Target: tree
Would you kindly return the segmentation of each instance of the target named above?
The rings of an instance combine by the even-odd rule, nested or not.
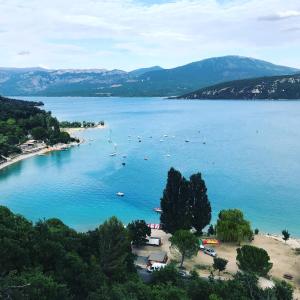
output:
[[[180,229],[190,229],[190,224],[189,207],[188,182],[182,177],[181,173],[173,168],[171,168],[168,173],[167,185],[163,192],[163,196],[161,199],[161,205],[162,213],[160,218],[163,229],[167,232],[173,233]]]
[[[210,202],[207,195],[207,189],[204,181],[202,178],[200,173],[196,173],[190,177],[190,187],[192,218],[192,226],[196,229],[198,233],[202,233],[203,228],[209,224],[211,220],[211,207]]]
[[[246,219],[245,221],[243,214],[240,210],[236,209],[231,209],[225,210],[220,211],[216,226],[216,232],[219,239],[225,242],[236,242],[240,243],[242,241],[247,240],[251,240],[253,234],[251,229],[250,224]]]
[[[213,235],[215,234],[215,230],[213,225],[211,224],[209,227],[207,232],[208,236]]]
[[[178,230],[183,229],[191,229],[193,226],[199,233],[207,225],[208,225],[211,219],[211,207],[206,193],[207,191],[205,184],[201,177],[200,173],[192,175],[188,181],[181,174],[181,173],[173,168],[171,168],[168,173],[167,185],[163,192],[163,196],[161,199],[161,206],[162,212],[160,220],[164,230],[167,232],[173,233]]]
[[[228,260],[222,258],[216,257],[214,257],[213,268],[216,270],[218,270],[219,274],[226,269],[226,266],[228,262]]]
[[[292,300],[293,298],[293,289],[291,285],[285,281],[276,281],[275,284],[275,289],[274,287],[276,299],[285,300]]]
[[[288,230],[284,230],[282,231],[283,239],[285,242],[286,244],[286,242],[290,237],[290,232],[289,234]]]
[[[245,245],[240,248],[237,249],[237,261],[238,267],[242,270],[246,272],[252,272],[260,276],[266,276],[272,267],[274,265],[270,262],[270,258],[268,254],[264,249],[249,245]]]
[[[126,275],[126,272],[132,263],[132,258],[130,241],[127,230],[125,229],[123,225],[116,217],[112,217],[107,221],[102,224],[96,232],[95,239],[96,237],[97,257],[101,268],[106,275],[111,278],[121,278]]]
[[[171,246],[177,249],[181,254],[181,260],[180,267],[182,268],[185,257],[191,257],[196,254],[199,248],[198,240],[196,236],[189,231],[187,230],[178,230],[180,231],[176,231],[174,235],[170,238]]]
[[[146,236],[151,236],[151,231],[150,226],[149,228],[144,220],[137,220],[128,224],[127,228],[129,232],[129,236],[134,245],[135,245],[138,247],[146,243]]]

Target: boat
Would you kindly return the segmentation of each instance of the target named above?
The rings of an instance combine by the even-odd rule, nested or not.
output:
[[[165,134],[164,137],[168,137],[169,136]]]
[[[162,209],[160,208],[154,208],[153,210],[158,213],[162,213]]]
[[[166,154],[166,157],[171,157],[171,155],[170,154]]]
[[[147,156],[146,158],[145,156],[144,160],[148,160]]]
[[[122,192],[117,192],[116,195],[120,197],[123,197],[125,194]]]
[[[125,166],[127,164],[124,162],[123,161],[122,166]]]
[[[117,151],[116,150],[117,144],[114,144],[114,152],[113,152],[108,155],[112,156],[116,156],[117,155]]]
[[[109,133],[109,137],[108,142],[111,143],[112,143],[111,135],[112,131],[110,128]]]
[[[185,142],[188,143],[191,141],[187,139],[186,138]]]
[[[164,140],[162,139],[160,139],[160,142],[164,142]]]

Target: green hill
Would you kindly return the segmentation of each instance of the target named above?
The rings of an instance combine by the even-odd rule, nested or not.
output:
[[[215,85],[197,90],[179,97],[177,98],[190,99],[300,99],[300,73],[295,75],[266,77],[249,79],[227,82]]]

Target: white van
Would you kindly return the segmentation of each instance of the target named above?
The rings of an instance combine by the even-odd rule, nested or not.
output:
[[[162,269],[167,265],[163,263],[153,263],[153,264],[147,267],[147,271],[151,273],[155,271],[158,271]]]

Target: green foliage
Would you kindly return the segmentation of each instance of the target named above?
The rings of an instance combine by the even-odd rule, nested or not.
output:
[[[204,227],[209,224],[211,217],[211,207],[207,195],[207,190],[205,184],[201,177],[200,173],[191,176],[189,181],[184,178],[181,173],[173,168],[171,168],[168,173],[167,185],[163,192],[163,196],[161,199],[162,214],[160,219],[164,230],[171,233],[181,229],[189,229],[193,227],[200,233]]]
[[[226,266],[228,262],[228,260],[222,258],[216,257],[214,257],[213,267],[214,269],[219,271],[219,274],[226,269]]]
[[[209,224],[211,220],[211,207],[210,202],[207,195],[207,189],[204,181],[202,178],[200,173],[196,173],[190,177],[190,190],[191,202],[192,218],[191,225],[200,233],[202,232],[203,228]]]
[[[230,209],[228,210],[223,210],[219,213],[219,217],[216,226],[216,232],[219,239],[225,242],[237,242],[239,243],[245,240],[251,240],[252,236],[252,231],[249,222],[245,220],[243,214],[240,210],[236,209]]]
[[[102,224],[95,232],[95,237],[93,237],[93,241],[96,247],[96,254],[98,258],[102,272],[109,277],[117,279],[121,279],[126,277],[126,273],[130,265],[134,261],[131,252],[131,245],[128,233],[121,222],[114,216],[107,221]]]
[[[213,235],[215,234],[215,230],[213,225],[211,224],[209,227],[207,232],[208,236]]]
[[[245,245],[240,248],[237,249],[237,259],[238,265],[240,269],[246,272],[252,272],[258,275],[262,276],[266,276],[272,267],[274,265],[270,262],[270,258],[268,254],[264,249],[249,245]]]
[[[137,220],[128,224],[127,228],[129,232],[129,235],[130,239],[133,243],[135,245],[138,247],[146,243],[146,236],[151,236],[151,228],[149,228],[144,220]]]
[[[52,117],[50,112],[47,112],[38,108],[37,105],[42,105],[42,102],[33,102],[17,100],[5,98],[0,96],[0,161],[1,159],[1,155],[6,156],[16,153],[20,153],[20,149],[18,145],[26,141],[31,136],[37,140],[41,140],[51,145],[60,142],[67,143],[74,140],[70,137],[68,133],[61,132],[59,128],[59,123],[56,119]]]
[[[149,284],[143,284],[138,277],[133,266],[130,242],[127,229],[114,216],[97,229],[84,233],[79,233],[71,229],[58,219],[43,220],[33,224],[21,216],[14,214],[4,207],[0,206],[0,299],[33,300],[124,300],[183,300],[187,299],[196,300],[210,300],[214,299],[231,300],[265,299],[292,300],[292,287],[284,282],[276,282],[275,287],[264,291],[257,286],[257,277],[252,273],[237,273],[232,280],[204,280],[195,273],[187,280],[180,277],[176,268],[172,264],[153,274],[153,282]],[[197,239],[188,231],[182,231],[176,234],[173,243],[181,252],[192,255],[198,246]]]
[[[181,285],[181,278],[179,274],[177,269],[174,264],[170,264],[166,266],[166,267],[154,272],[153,275],[152,284],[172,284],[177,286]]]
[[[274,292],[276,299],[285,300],[292,300],[293,298],[293,290],[292,286],[285,281],[276,281],[275,284]]]
[[[190,257],[196,254],[199,249],[199,246],[197,237],[189,231],[187,230],[180,230],[175,232],[173,236],[170,238],[171,246],[178,250],[181,254],[182,256],[180,266],[182,268],[185,257]]]
[[[290,232],[289,234],[288,230],[284,230],[282,231],[283,239],[285,242],[290,238]]]

